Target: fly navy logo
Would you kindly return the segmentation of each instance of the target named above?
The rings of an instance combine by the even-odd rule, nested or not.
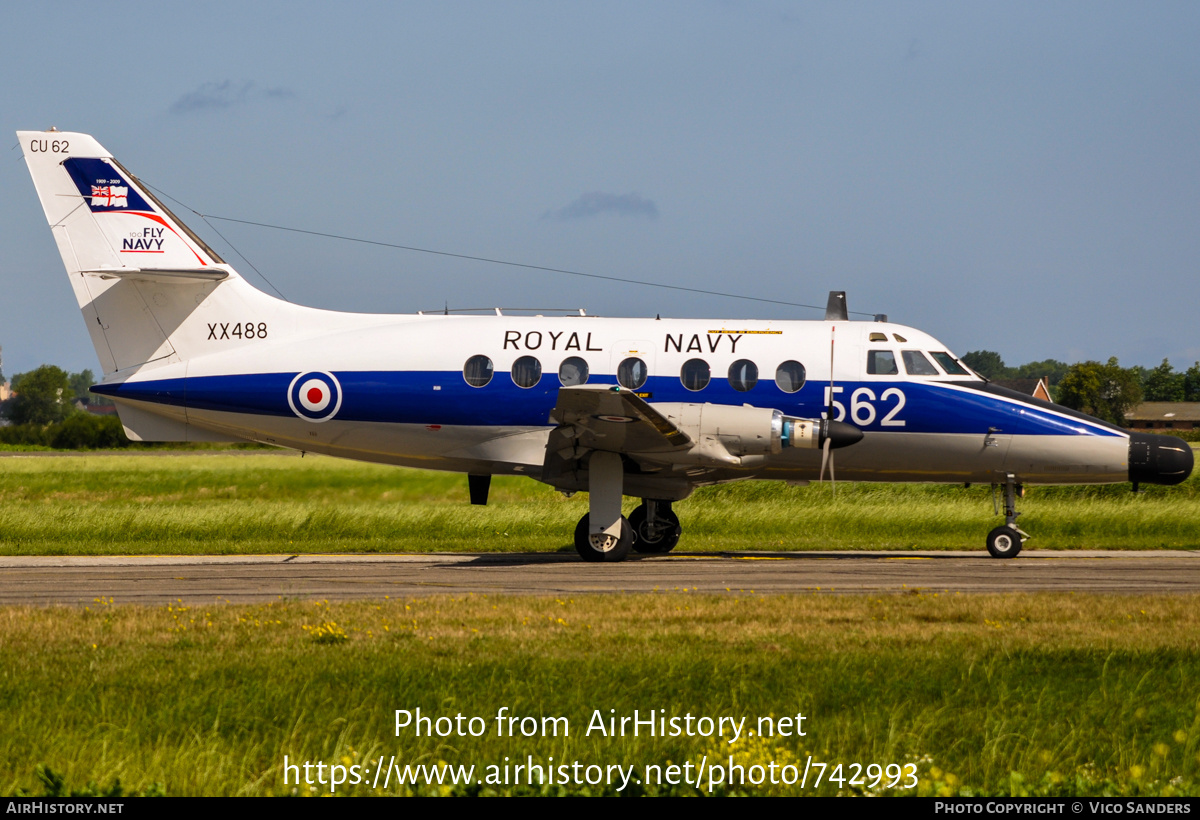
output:
[[[288,390],[288,402],[293,412],[299,417],[312,422],[324,422],[334,417],[340,408],[342,400],[342,391],[339,383],[331,372],[306,372],[298,375],[291,383]]]
[[[147,252],[163,252],[163,236],[166,228],[145,228],[140,231],[131,232],[129,238],[122,238],[122,251]]]

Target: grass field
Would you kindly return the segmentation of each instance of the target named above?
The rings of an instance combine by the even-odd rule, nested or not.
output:
[[[62,777],[63,789],[110,789],[116,780],[128,791],[181,795],[324,793],[330,787],[284,784],[283,759],[361,765],[393,755],[398,763],[475,765],[478,779],[503,760],[636,766],[725,761],[731,754],[740,765],[843,763],[843,779],[852,763],[913,766],[918,786],[908,791],[825,781],[821,786],[737,786],[741,793],[1060,794],[1197,794],[1200,782],[1200,600],[1194,597],[992,596],[702,596],[677,593],[651,596],[591,596],[579,599],[451,597],[332,604],[288,601],[256,606],[165,607],[7,608],[0,610],[0,792],[44,792],[39,765]],[[585,733],[593,715],[631,715],[633,711],[749,718],[805,714],[803,738],[608,737]],[[488,726],[481,737],[416,737],[411,728],[396,734],[394,711],[420,709],[426,716],[480,716]],[[494,718],[503,706],[514,716],[568,717],[570,734],[546,737],[497,737]],[[512,784],[373,788],[369,780],[336,793],[529,792]],[[652,783],[627,786],[629,793],[689,794],[709,788]],[[616,787],[599,785],[589,791],[614,794]]]
[[[138,607],[97,600],[89,608],[0,607],[0,794],[124,793],[186,795],[323,794],[330,786],[284,783],[284,760],[369,768],[382,756],[400,766],[476,766],[474,782],[456,785],[341,784],[336,793],[617,793],[616,784],[527,786],[504,781],[518,762],[634,767],[639,776],[620,793],[1167,795],[1200,793],[1200,598],[1065,595],[719,596],[672,593],[568,599],[470,596],[334,603],[280,600],[266,606]],[[186,454],[0,458],[0,550],[7,554],[488,550],[565,550],[587,497],[568,499],[528,480],[496,479],[488,508],[470,507],[462,477],[283,454]],[[978,548],[992,520],[988,488],[840,484],[836,501],[826,488],[759,483],[705,489],[677,507],[686,528],[682,549]],[[1133,496],[1126,487],[1031,489],[1021,521],[1042,548],[1200,546],[1197,479]],[[746,718],[806,714],[806,737],[608,737],[584,732],[598,709],[601,717],[641,713]],[[821,785],[712,783],[713,762],[731,758],[746,769],[826,764]],[[418,737],[394,728],[396,709],[484,719],[483,736]],[[493,718],[504,707],[511,715],[567,718],[567,737],[497,737]],[[694,783],[655,781],[647,767],[698,766],[704,761],[710,780]],[[872,785],[870,764],[916,773],[915,789]]]
[[[527,478],[496,478],[487,508],[468,505],[465,477],[285,453],[252,452],[169,455],[10,456],[0,459],[0,552],[11,554],[277,553],[284,552],[570,551],[574,525],[587,509],[586,493],[569,499]],[[847,549],[981,549],[985,533],[995,525],[990,488],[929,485],[839,484],[835,499],[827,486],[790,487],[778,482],[747,482],[701,489],[676,507],[685,529],[680,551]],[[1021,526],[1035,536],[1028,548],[1200,548],[1200,477],[1177,487],[1150,487],[1135,496],[1126,485],[1030,489],[1019,505]]]

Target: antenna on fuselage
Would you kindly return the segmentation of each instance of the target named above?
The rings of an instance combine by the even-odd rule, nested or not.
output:
[[[827,304],[825,318],[826,321],[849,321],[848,308],[845,291],[830,291]]]

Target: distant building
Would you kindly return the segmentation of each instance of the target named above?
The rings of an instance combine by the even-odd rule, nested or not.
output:
[[[1200,429],[1200,402],[1145,402],[1125,413],[1126,427],[1133,429],[1160,429],[1193,430]]]
[[[80,399],[76,399],[74,403],[75,409],[94,415],[114,415],[118,412],[114,404],[110,404],[97,405],[87,403]]]
[[[11,388],[11,382],[0,383],[0,402],[6,401],[15,395]]]
[[[992,383],[1044,401],[1053,402],[1045,377],[1036,379],[1029,378],[1025,379],[1002,379],[992,380]]]

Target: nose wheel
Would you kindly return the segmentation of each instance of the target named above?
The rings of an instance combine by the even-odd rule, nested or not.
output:
[[[1013,474],[1007,473],[1004,482],[1005,512],[1006,524],[993,529],[987,536],[987,550],[993,558],[1015,558],[1019,553],[1024,543],[1030,536],[1015,526],[1016,518],[1021,514],[1015,510],[1016,495],[1023,494],[1023,487],[1016,483],[1016,478]],[[993,484],[994,491],[998,485]]]
[[[1013,558],[1020,552],[1022,545],[1022,539],[1020,533],[1016,528],[1007,526],[995,527],[987,536],[987,550],[994,558]]]

